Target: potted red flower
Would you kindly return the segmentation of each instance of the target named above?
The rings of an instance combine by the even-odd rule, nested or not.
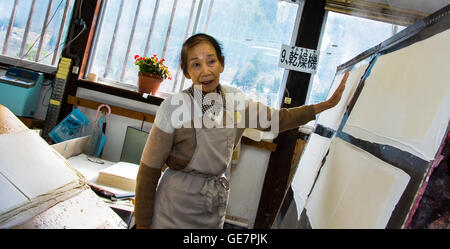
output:
[[[138,91],[141,93],[148,93],[155,94],[163,80],[167,79],[171,80],[172,78],[167,66],[164,65],[165,59],[158,60],[156,53],[153,57],[142,57],[138,55],[134,55],[135,63],[138,67],[139,72],[138,83]]]

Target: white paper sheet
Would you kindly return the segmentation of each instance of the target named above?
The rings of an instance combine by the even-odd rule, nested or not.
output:
[[[32,199],[40,195],[45,194],[69,183],[79,179],[72,169],[70,169],[62,158],[35,132],[31,130],[18,133],[0,135],[0,168],[1,174],[16,186],[27,198]]]
[[[450,48],[450,29],[432,37],[399,50],[379,57],[374,65],[362,91],[348,119],[343,131],[358,138],[382,144],[387,144],[398,148],[429,161],[433,160],[445,133],[450,117],[450,72],[449,68]]]
[[[393,211],[409,181],[411,177],[401,170],[375,157],[369,153],[338,138],[334,138],[331,143],[329,152],[316,184],[305,206],[312,228],[385,228]]]
[[[296,201],[298,214],[300,215],[303,210],[305,203],[313,185],[316,178],[321,165],[322,161],[326,154],[330,145],[331,139],[323,137],[314,133],[312,133],[309,138],[306,146],[303,152],[301,157],[296,171],[293,178],[291,185],[292,189],[294,193],[294,198],[300,198]]]
[[[350,71],[349,76],[346,83],[346,86],[340,101],[336,106],[321,113],[318,118],[316,123],[332,129],[337,131],[344,115],[347,107],[352,98],[359,83],[369,64],[370,63],[366,63],[358,66]],[[328,94],[327,98],[328,100],[335,91],[341,82],[344,75],[345,71],[343,71],[336,75],[333,83]]]
[[[28,201],[28,199],[2,175],[0,173],[0,199],[1,197],[0,206],[0,214],[19,206],[24,203]]]

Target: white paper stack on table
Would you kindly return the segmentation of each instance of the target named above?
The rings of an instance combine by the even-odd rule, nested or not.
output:
[[[126,162],[115,162],[97,158],[93,158],[83,153],[69,158],[68,160],[74,168],[86,178],[90,186],[95,188],[94,191],[100,196],[110,200],[110,196],[104,196],[97,191],[107,191],[109,195],[118,194],[126,194],[135,191],[136,179],[139,165]],[[128,203],[120,202],[120,204],[126,204],[126,206],[132,205],[132,202]],[[114,204],[118,204],[118,202],[109,202],[109,205]]]

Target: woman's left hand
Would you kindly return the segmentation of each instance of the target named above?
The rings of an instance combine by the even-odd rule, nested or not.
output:
[[[329,108],[333,107],[338,104],[341,98],[344,91],[346,82],[349,76],[349,71],[346,71],[342,80],[341,81],[340,85],[338,87],[328,101],[331,107]]]
[[[331,108],[337,105],[339,102],[341,98],[344,91],[346,82],[349,76],[349,71],[346,71],[340,84],[331,97],[327,100],[323,102],[313,105],[314,110],[316,115],[317,114]]]

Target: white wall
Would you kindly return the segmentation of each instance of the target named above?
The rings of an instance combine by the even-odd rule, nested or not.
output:
[[[142,121],[112,114],[106,117],[106,130],[105,134],[107,139],[103,151],[102,158],[109,161],[118,162],[120,159],[122,148],[126,133],[127,126],[131,126],[141,129]],[[77,90],[76,97],[84,98],[98,102],[138,111],[155,115],[159,106],[145,103],[120,97],[95,91],[83,88],[78,88]],[[95,121],[96,110],[83,107],[78,107],[91,122]],[[152,124],[144,121],[143,130],[149,132]]]

